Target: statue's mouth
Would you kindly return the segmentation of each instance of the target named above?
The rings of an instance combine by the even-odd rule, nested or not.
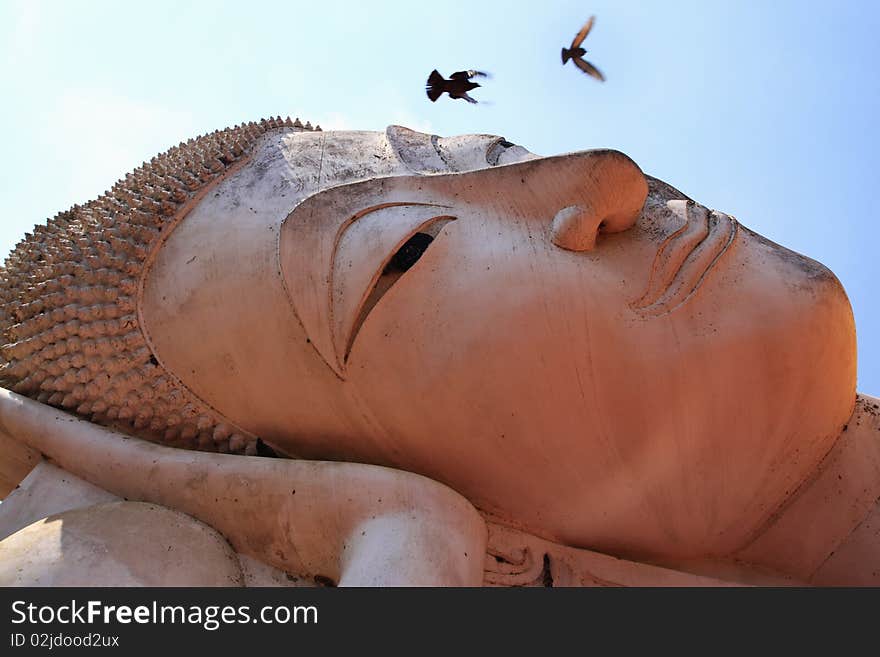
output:
[[[639,313],[646,316],[658,316],[671,312],[684,303],[696,292],[714,266],[726,252],[734,240],[738,225],[735,219],[725,214],[709,210],[690,201],[675,200],[668,203],[670,210],[686,219],[683,226],[673,233],[661,244],[653,263],[647,287],[643,295],[630,306]]]

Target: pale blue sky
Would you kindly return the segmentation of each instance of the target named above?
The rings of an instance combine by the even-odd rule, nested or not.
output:
[[[4,257],[27,229],[75,203],[92,199],[141,162],[189,136],[268,115],[299,116],[328,128],[381,129],[392,122],[445,135],[472,132],[498,133],[543,155],[603,146],[624,150],[648,173],[664,179],[707,206],[733,214],[745,225],[830,267],[843,282],[854,308],[859,340],[859,389],[880,396],[880,252],[874,212],[880,157],[877,122],[880,115],[880,3],[651,1],[439,2],[270,2],[98,1],[0,0],[0,119],[7,132],[0,167],[0,257]],[[479,67],[495,75],[472,95],[489,103],[473,106],[446,98],[432,105],[424,95],[424,80],[433,67],[444,73]],[[590,13],[598,16],[586,56],[608,76],[603,85],[560,63],[560,52]]]

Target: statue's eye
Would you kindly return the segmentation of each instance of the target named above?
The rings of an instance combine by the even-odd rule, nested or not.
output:
[[[433,236],[427,233],[417,232],[396,252],[384,269],[383,275],[394,273],[395,271],[404,272],[408,271],[421,257],[433,240]]]
[[[385,264],[379,276],[375,281],[364,299],[350,328],[342,356],[343,362],[347,361],[356,336],[367,317],[381,299],[404,274],[412,268],[428,249],[441,230],[455,218],[447,216],[439,216],[433,218],[404,242]]]
[[[348,225],[339,237],[332,262],[331,273],[331,321],[333,346],[339,369],[343,369],[359,332],[370,313],[398,281],[412,269],[430,248],[441,231],[454,217],[438,213],[439,206],[424,204],[395,204],[372,209]]]
[[[449,215],[452,206],[416,200],[395,200],[364,206],[356,192],[362,185],[356,183],[320,193],[303,202],[284,222],[279,240],[279,258],[287,292],[312,346],[338,375],[344,377],[346,363],[360,329],[375,306],[401,277],[411,275],[429,250],[436,248],[439,234],[456,217]],[[381,188],[381,197],[387,197],[395,183],[395,178],[367,182]],[[327,230],[327,216],[342,213],[347,217],[335,231]],[[406,194],[423,195],[420,188]]]

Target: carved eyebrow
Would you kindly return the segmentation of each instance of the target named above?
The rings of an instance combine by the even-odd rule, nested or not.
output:
[[[329,283],[329,315],[333,346],[340,370],[344,367],[359,331],[369,314],[381,299],[421,256],[444,226],[456,218],[444,212],[450,206],[413,202],[394,202],[372,206],[358,212],[345,222],[338,232],[330,262]],[[415,253],[415,260],[406,268],[390,266],[396,255],[418,234],[426,235],[421,241],[428,240],[420,252]]]
[[[393,207],[413,207],[417,206],[424,207],[434,207],[447,209],[451,206],[420,202],[389,202],[371,206],[357,212],[353,215],[340,228],[338,232],[336,241],[337,245],[343,233],[356,221],[371,213]]]
[[[332,278],[334,272],[337,253],[339,249],[340,244],[348,231],[355,225],[357,221],[374,213],[391,208],[437,208],[443,210],[449,210],[450,206],[421,202],[388,202],[367,207],[350,216],[339,228],[335,236],[330,259],[331,267],[330,277]]]

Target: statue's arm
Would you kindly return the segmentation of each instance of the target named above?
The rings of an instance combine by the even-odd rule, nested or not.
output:
[[[122,498],[159,504],[188,514],[221,532],[237,552],[255,557],[286,572],[324,576],[341,585],[481,585],[487,528],[481,516],[467,500],[441,483],[411,473],[370,465],[239,456],[189,451],[160,446],[103,428],[6,390],[0,389],[0,434],[35,449],[66,470]]]
[[[36,465],[41,459],[39,452],[18,441],[13,439],[5,434],[0,429],[0,499],[5,499],[18,485]],[[2,427],[2,416],[0,416],[0,427]]]

